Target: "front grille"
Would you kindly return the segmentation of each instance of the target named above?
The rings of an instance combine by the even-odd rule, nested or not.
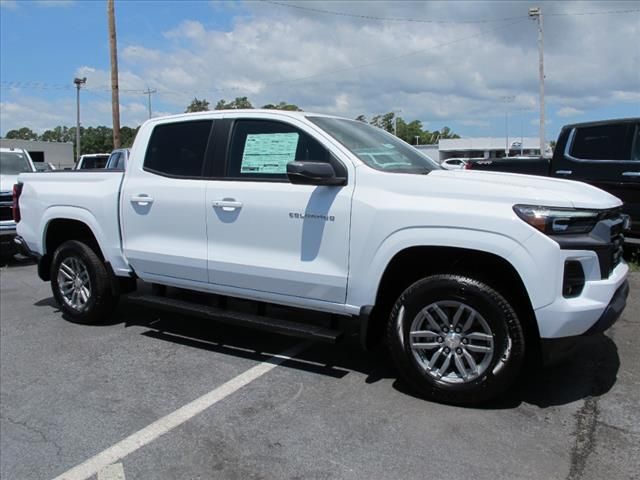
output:
[[[10,206],[6,206],[0,205],[0,221],[2,221],[13,220],[12,209]]]
[[[0,196],[0,221],[5,221],[13,219],[12,210],[12,203],[13,199],[12,197],[12,193],[2,193]]]
[[[623,257],[624,236],[623,231],[623,221],[621,217],[611,228],[611,242],[612,246],[611,259],[611,265],[609,273],[609,276],[613,270],[621,261]]]
[[[596,249],[600,264],[601,278],[605,279],[609,277],[617,265],[622,261],[623,255],[624,236],[623,233],[624,221],[619,211],[614,214],[607,215],[605,219],[601,220],[592,233],[592,235],[600,234],[599,237],[605,242],[601,248]]]

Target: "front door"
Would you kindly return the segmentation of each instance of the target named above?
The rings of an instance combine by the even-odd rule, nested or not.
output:
[[[335,159],[326,147],[300,127],[274,120],[237,119],[232,122],[231,133],[224,179],[209,181],[206,194],[206,213],[209,242],[208,259],[209,283],[246,290],[312,299],[343,304],[346,298],[348,267],[350,217],[353,180],[349,179],[346,186],[293,185],[287,181],[286,164],[291,161],[300,160],[329,162],[343,175],[347,175],[346,166]]]

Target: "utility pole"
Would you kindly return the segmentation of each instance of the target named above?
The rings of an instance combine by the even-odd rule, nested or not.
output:
[[[143,93],[148,95],[148,105],[149,119],[152,118],[151,98],[151,94],[155,93],[158,91],[155,89],[151,90],[147,85],[147,90],[145,91],[143,91]]]
[[[545,113],[544,90],[544,64],[543,41],[543,22],[542,7],[536,7],[534,8],[530,8],[528,13],[529,17],[537,19],[538,27],[538,38],[539,60],[539,79],[540,101],[540,148],[541,156],[544,156],[545,152]]]
[[[510,152],[509,137],[509,119],[508,114],[509,104],[515,101],[516,96],[510,95],[512,96],[504,96],[500,98],[505,102],[505,156],[508,157]]]
[[[114,0],[107,0],[108,25],[109,31],[110,50],[111,72],[112,95],[113,143],[114,149],[119,148],[121,144],[120,139],[120,125],[119,102],[118,70],[117,59],[117,49],[114,6]]]
[[[80,78],[77,77],[73,79],[77,89],[77,113],[76,136],[76,163],[80,157],[81,153],[80,142],[80,91],[81,85],[86,84],[86,77]]]
[[[394,136],[398,137],[397,132],[398,118],[397,114],[401,113],[402,111],[403,110],[398,110],[393,112],[395,117],[394,120]]]

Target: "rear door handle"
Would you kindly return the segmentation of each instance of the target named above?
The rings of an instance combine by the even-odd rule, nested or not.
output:
[[[153,198],[145,194],[138,194],[140,195],[135,195],[131,196],[130,200],[132,203],[136,203],[142,206],[144,206],[152,204],[154,200]]]
[[[555,173],[559,175],[570,175],[572,174],[572,170],[557,170]]]
[[[640,177],[640,172],[629,171],[627,172],[623,172],[622,174],[623,176],[634,177]]]
[[[217,208],[221,208],[225,211],[231,211],[242,208],[242,202],[237,201],[232,199],[225,199],[223,200],[217,200],[212,202],[213,207]]]

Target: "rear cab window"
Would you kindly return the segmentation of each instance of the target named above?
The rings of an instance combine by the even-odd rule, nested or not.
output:
[[[577,127],[574,132],[573,137],[573,141],[570,147],[569,154],[572,157],[579,160],[610,160],[627,161],[634,159],[631,154],[632,146],[636,130],[636,126],[633,122],[614,124],[600,125],[585,127]]]
[[[205,157],[214,120],[197,120],[163,124],[156,126],[151,135],[145,156],[143,167],[145,171],[175,178],[199,178],[204,175]]]

